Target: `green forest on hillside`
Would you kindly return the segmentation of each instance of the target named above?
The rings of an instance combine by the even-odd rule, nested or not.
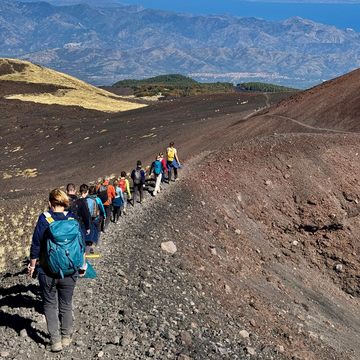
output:
[[[117,82],[112,86],[122,88],[131,88],[133,91],[135,96],[139,97],[150,96],[156,96],[160,95],[164,97],[178,97],[202,94],[225,93],[234,91],[234,86],[230,83],[221,82],[211,83],[200,83],[191,78],[178,74],[170,74],[168,75],[162,75],[150,78],[140,80],[128,79]]]
[[[292,92],[299,91],[298,89],[282,86],[268,83],[256,82],[248,82],[246,83],[241,83],[236,86],[238,90],[243,91],[247,91],[266,92]]]

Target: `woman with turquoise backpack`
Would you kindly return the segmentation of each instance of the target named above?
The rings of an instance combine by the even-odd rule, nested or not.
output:
[[[28,275],[33,277],[37,266],[39,280],[47,326],[50,337],[51,351],[58,352],[71,343],[73,328],[72,300],[76,282],[79,276],[85,276],[87,265],[85,259],[85,244],[79,224],[73,213],[64,211],[69,205],[69,199],[65,192],[59,189],[53,189],[49,195],[49,211],[42,213],[39,217],[33,234],[30,252],[30,262],[28,266]]]

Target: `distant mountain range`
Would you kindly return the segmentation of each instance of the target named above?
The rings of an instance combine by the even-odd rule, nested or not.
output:
[[[168,73],[181,73],[205,81],[231,81],[235,83],[247,81],[267,81],[295,87],[306,87],[349,71],[360,66],[360,34],[350,29],[342,30],[300,18],[293,18],[280,22],[269,21],[253,18],[240,18],[228,16],[196,16],[145,9],[137,6],[95,7],[88,5],[55,6],[44,2],[23,2],[0,0],[0,56],[26,59],[70,74],[97,85],[110,84],[125,78],[139,78]],[[117,2],[106,0],[107,4]]]
[[[47,0],[46,2],[56,6],[64,6],[82,4],[86,4],[91,6],[104,7],[112,7],[121,5],[122,6],[127,3],[127,0],[124,1],[120,0]],[[21,2],[25,3],[32,2],[39,2],[39,0],[21,0]]]

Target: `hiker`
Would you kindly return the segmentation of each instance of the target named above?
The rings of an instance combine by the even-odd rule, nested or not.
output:
[[[94,254],[94,243],[97,243],[98,237],[98,230],[96,222],[100,217],[100,209],[97,202],[95,198],[89,196],[89,188],[85,183],[80,187],[80,191],[82,198],[85,198],[90,216],[91,224],[90,222],[91,229],[90,234],[85,238],[86,242],[86,253]]]
[[[133,189],[134,187],[133,196],[133,205],[134,207],[135,203],[138,193],[140,193],[140,204],[142,203],[143,199],[143,189],[145,186],[145,172],[142,168],[142,164],[140,160],[138,160],[137,163],[136,168],[132,171],[131,176],[131,177],[133,181]]]
[[[131,200],[131,194],[129,181],[126,177],[126,173],[127,172],[123,171],[121,172],[121,176],[119,180],[119,186],[121,189],[122,190],[124,199],[123,210],[124,215],[126,214],[126,210],[128,202]]]
[[[70,183],[66,186],[69,203],[65,210],[71,212],[75,218],[80,224],[83,231],[84,239],[85,236],[90,234],[91,221],[89,211],[86,202],[80,198],[76,194],[76,189],[74,184]]]
[[[160,155],[157,155],[156,159],[155,160],[151,165],[149,173],[150,177],[153,172],[155,176],[155,187],[153,192],[153,196],[157,196],[155,195],[160,192],[160,185],[162,177],[163,168],[163,164],[162,164]]]
[[[93,241],[96,245],[99,245],[100,241],[101,227],[102,220],[106,218],[106,215],[105,210],[103,204],[99,197],[97,195],[96,190],[96,186],[93,185],[89,187],[89,193],[88,198],[95,200],[99,210],[99,214],[95,217],[96,218],[92,217],[92,222],[94,226],[94,232],[92,237]],[[91,214],[91,211],[89,207],[90,212]]]
[[[162,170],[161,183],[164,183],[165,181],[165,172],[168,172],[168,169],[166,161],[164,157],[164,156],[163,152],[160,152],[159,155],[160,159],[159,160],[161,161],[162,165]]]
[[[74,184],[73,183],[69,183],[68,185],[67,183],[66,189],[67,195],[69,199],[69,205],[67,210],[72,212],[75,215],[77,215],[77,209],[76,202],[78,198],[76,194],[76,188]]]
[[[174,147],[174,142],[170,142],[169,146],[167,149],[167,159],[168,175],[168,179],[169,183],[172,179],[171,180],[172,174],[172,170],[174,170],[174,180],[172,181],[176,181],[178,177],[177,169],[181,167],[181,165],[177,155],[177,151]]]
[[[114,180],[113,187],[114,185],[115,193],[115,197],[113,200],[112,204],[113,210],[112,208],[113,217],[112,221],[116,224],[121,214],[121,210],[123,206],[124,202],[124,198],[122,190],[119,185],[119,181],[118,180]]]
[[[84,238],[84,241],[90,245],[91,241],[91,215],[89,210],[87,201],[86,199],[88,195],[88,187],[86,184],[82,184],[79,189],[80,196],[76,201],[78,214],[81,214],[78,218],[83,234]]]
[[[30,252],[30,262],[28,266],[28,276],[33,277],[38,260],[39,262],[37,268],[40,287],[42,294],[44,312],[51,343],[51,351],[57,352],[70,345],[73,329],[72,297],[78,276],[83,276],[86,271],[86,265],[84,253],[84,244],[79,224],[72,213],[64,211],[69,205],[69,198],[61,189],[53,189],[49,195],[49,201],[50,209],[39,216],[33,235]],[[60,250],[67,252],[67,256],[63,255]],[[60,241],[64,239],[66,233],[66,243]],[[64,246],[57,246],[60,242]],[[63,261],[58,262],[59,258]]]
[[[106,218],[103,220],[101,228],[102,232],[105,233],[111,219],[111,207],[112,201],[115,197],[115,191],[114,187],[110,184],[110,177],[105,176],[103,181],[101,185],[99,186],[98,191],[98,196],[101,200],[103,203],[106,215]]]

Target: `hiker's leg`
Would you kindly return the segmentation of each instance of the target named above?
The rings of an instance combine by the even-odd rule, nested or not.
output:
[[[134,184],[133,200],[133,205],[135,205],[138,194],[139,188],[138,190],[138,185]]]
[[[76,276],[70,276],[58,280],[58,293],[59,311],[61,327],[61,335],[65,335],[69,336],[72,335],[73,322],[72,309],[72,300],[75,286],[76,282]]]
[[[52,278],[41,272],[38,277],[43,301],[43,307],[47,325],[48,331],[51,339],[51,343],[53,344],[60,341],[61,339],[59,331],[59,318],[58,313],[57,292],[57,288],[56,283],[58,280]]]
[[[108,226],[110,222],[111,218],[111,205],[104,205],[106,215],[105,224],[104,228],[106,229]]]
[[[162,172],[159,176],[160,176],[160,179],[158,185],[158,192],[160,192],[161,188],[161,184],[163,176],[164,176]]]
[[[97,245],[98,245],[100,241],[101,233],[103,230],[103,225],[104,223],[103,216],[100,216],[98,222],[98,234]]]
[[[97,245],[98,245],[99,235],[99,220],[94,220],[93,225],[93,234],[92,239],[94,244]]]
[[[168,169],[168,182],[172,181],[171,180],[172,174],[172,163],[170,162],[167,163]]]
[[[116,222],[116,215],[117,207],[115,206],[113,206],[112,217],[112,221],[115,222]]]
[[[162,176],[161,172],[158,176],[157,174],[155,185],[154,194],[155,196],[159,191],[160,193],[160,187]]]
[[[116,224],[117,220],[118,222],[119,216],[120,207],[116,206],[114,206],[113,209],[113,215],[114,219],[113,219]]]
[[[142,203],[144,194],[144,188],[142,184],[139,185],[140,199],[140,203]]]
[[[178,176],[178,169],[174,167],[174,179],[176,180]]]
[[[126,210],[128,201],[128,193],[126,192],[124,193],[123,194],[124,198],[124,202],[122,208],[123,213],[126,214]]]
[[[103,216],[101,219],[101,225],[100,223],[101,231],[104,232],[105,230],[105,219]],[[106,215],[106,210],[105,213]]]

